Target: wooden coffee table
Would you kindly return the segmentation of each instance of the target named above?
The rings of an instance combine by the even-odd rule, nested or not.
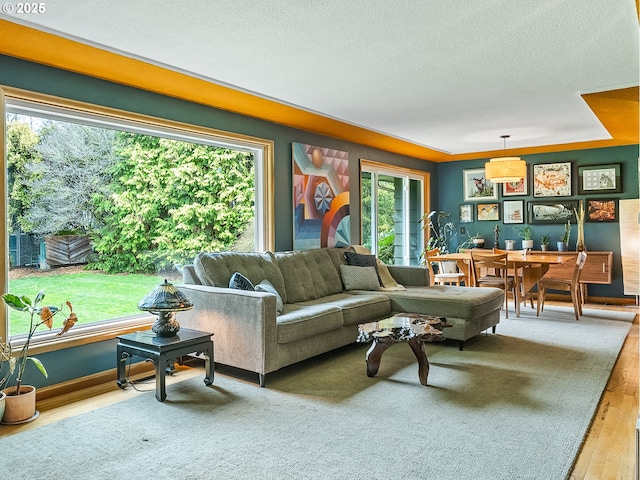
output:
[[[358,326],[359,333],[357,341],[361,343],[373,342],[366,354],[367,376],[374,377],[378,372],[382,355],[391,345],[404,342],[408,343],[418,362],[420,383],[426,387],[429,370],[429,363],[424,348],[424,343],[428,343],[445,340],[441,329],[453,326],[446,322],[446,318],[417,314],[401,313],[377,322],[364,323]]]

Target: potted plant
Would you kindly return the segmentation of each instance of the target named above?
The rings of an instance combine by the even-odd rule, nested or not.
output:
[[[429,234],[429,239],[425,251],[422,256],[426,260],[426,251],[438,248],[440,254],[448,254],[450,251],[450,241],[457,236],[457,231],[455,225],[449,220],[450,212],[438,211],[431,211],[430,213],[423,216],[421,220],[423,224],[423,229],[427,227]],[[455,272],[457,268],[455,260],[448,262],[439,262],[439,268],[442,268],[442,272],[450,273]]]
[[[514,228],[522,238],[522,249],[533,249],[533,229],[528,225],[521,228],[514,227]]]
[[[571,229],[570,221],[567,221],[567,223],[564,228],[564,232],[561,236],[559,241],[557,243],[558,251],[567,251],[570,237]]]
[[[544,251],[548,251],[549,248],[550,236],[549,234],[544,234],[540,237],[541,245],[541,250]]]
[[[51,306],[38,306],[45,296],[43,291],[39,291],[33,302],[29,297],[5,293],[2,297],[6,305],[12,309],[19,311],[26,312],[30,315],[30,326],[24,344],[14,357],[11,353],[11,344],[5,344],[3,348],[3,354],[8,360],[3,368],[5,372],[1,378],[0,388],[6,395],[3,423],[22,423],[37,417],[35,406],[35,387],[28,385],[23,385],[23,377],[28,360],[32,362],[44,376],[48,376],[46,369],[40,360],[29,355],[32,338],[38,328],[43,325],[50,329],[53,327],[54,316],[61,312],[63,307]],[[77,321],[77,317],[70,302],[66,302],[69,313],[63,323],[62,330],[56,335],[61,335],[67,332]]]
[[[468,248],[484,248],[484,239],[480,233],[476,233],[475,235],[468,234],[468,238],[461,244],[459,245],[457,250],[460,252]]]

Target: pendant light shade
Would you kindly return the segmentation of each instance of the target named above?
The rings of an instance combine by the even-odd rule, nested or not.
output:
[[[505,156],[498,158],[492,158],[489,162],[485,163],[485,178],[494,183],[504,183],[517,182],[526,176],[526,162],[519,157],[506,157],[506,140],[510,135],[503,135],[499,138],[502,138],[504,142],[504,148]]]

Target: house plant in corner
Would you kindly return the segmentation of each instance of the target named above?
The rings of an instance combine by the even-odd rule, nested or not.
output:
[[[33,337],[39,327],[43,325],[50,329],[53,327],[54,316],[64,310],[56,306],[38,306],[45,296],[44,291],[40,291],[32,302],[28,297],[9,294],[4,294],[2,298],[6,305],[12,309],[28,313],[30,317],[30,323],[29,330],[22,346],[15,356],[11,354],[11,346],[5,344],[2,351],[7,360],[1,365],[5,372],[0,374],[0,389],[6,394],[4,415],[1,423],[8,424],[15,424],[27,422],[37,417],[35,387],[28,385],[23,385],[23,377],[28,360],[32,362],[44,376],[48,376],[46,369],[40,360],[29,355],[29,351]],[[67,332],[77,321],[77,317],[70,302],[66,302],[69,313],[63,323],[62,330],[56,335],[61,335]]]
[[[448,254],[450,251],[450,241],[457,236],[457,231],[455,225],[449,220],[450,212],[438,211],[432,211],[428,214],[425,214],[420,221],[423,223],[423,229],[427,228],[429,233],[429,239],[425,251],[422,256],[426,262],[426,251],[438,248],[440,254]],[[451,273],[457,270],[455,261],[438,262],[442,269],[442,273]]]

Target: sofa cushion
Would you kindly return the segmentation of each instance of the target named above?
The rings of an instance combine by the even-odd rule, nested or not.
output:
[[[319,303],[315,305],[311,304],[294,304],[285,304],[283,314],[276,318],[277,328],[277,342],[281,344],[289,343],[308,338],[313,336],[342,328],[343,324],[343,317],[340,308],[336,306]]]
[[[283,302],[281,297],[273,285],[267,280],[262,280],[259,284],[255,285],[255,291],[258,291],[272,294],[276,296],[276,314],[279,315],[283,312]]]
[[[407,287],[405,291],[384,292],[391,299],[391,309],[396,312],[410,312],[470,320],[478,317],[482,317],[500,308],[504,302],[504,292],[500,289],[488,287],[439,286],[424,287]]]
[[[199,253],[194,260],[194,270],[203,285],[222,287],[228,287],[231,276],[236,272],[241,273],[255,285],[266,279],[274,286],[286,304],[287,296],[284,280],[273,255],[271,252],[262,253],[248,252],[219,252],[215,253]]]
[[[274,255],[283,277],[287,296],[285,303],[296,303],[319,298],[344,291],[338,270],[334,264],[326,248],[320,248],[301,251],[278,252]]]
[[[340,272],[345,291],[346,290],[380,290],[380,286],[375,268],[371,266],[369,267],[363,267],[347,265],[340,265]]]
[[[389,299],[386,295],[378,293],[363,293],[355,296],[349,293],[341,293],[322,298],[323,304],[339,307],[342,312],[344,325],[355,325],[377,320],[391,314],[391,303]]]
[[[380,278],[378,271],[378,265],[377,258],[373,255],[362,254],[348,251],[344,253],[348,265],[364,267],[374,267],[378,278],[379,285],[382,285],[382,281]]]

